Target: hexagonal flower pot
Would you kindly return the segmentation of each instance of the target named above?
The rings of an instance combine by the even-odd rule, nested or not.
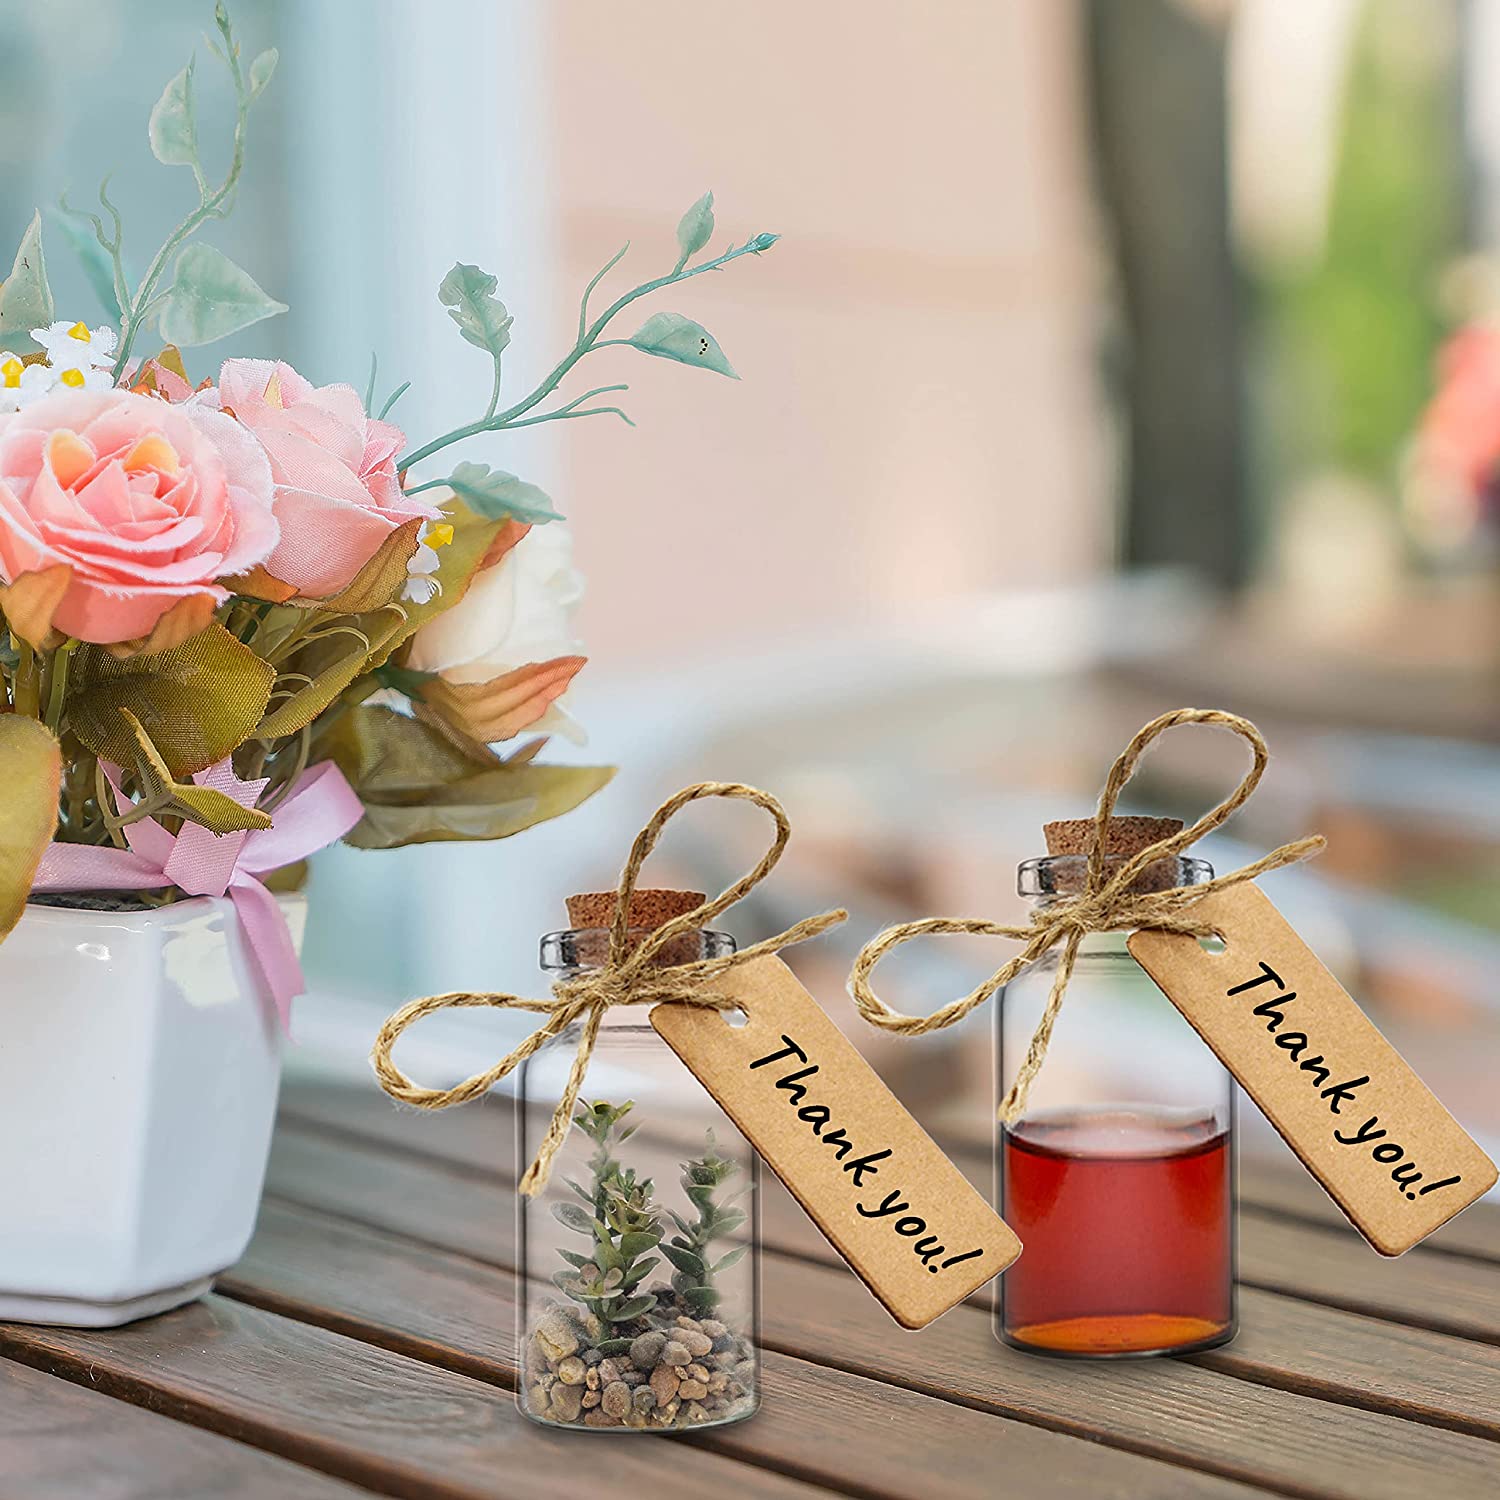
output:
[[[107,1328],[199,1298],[241,1256],[253,1231],[267,1162],[280,1076],[281,1032],[273,1007],[256,985],[232,902],[225,899],[200,898],[147,911],[112,913],[31,905],[0,951],[0,1319]],[[300,900],[283,904],[299,942],[306,910]]]

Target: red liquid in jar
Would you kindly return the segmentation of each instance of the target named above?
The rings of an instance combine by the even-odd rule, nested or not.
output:
[[[1097,1111],[1023,1121],[1017,1131],[1002,1130],[1003,1216],[1023,1241],[1023,1255],[1002,1277],[1002,1329],[1009,1341],[1053,1352],[1100,1355],[1153,1352],[1203,1344],[1222,1336],[1231,1326],[1233,1262],[1229,1133],[1210,1120],[1181,1121],[1126,1111]]]

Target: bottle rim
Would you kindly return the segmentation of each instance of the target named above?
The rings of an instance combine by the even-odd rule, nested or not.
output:
[[[539,962],[542,970],[549,973],[599,967],[608,951],[610,928],[578,928],[560,930],[542,935],[539,947]],[[685,933],[671,943],[663,961],[684,962],[714,959],[732,955],[737,947],[735,938],[726,932],[710,929],[700,929],[695,933]],[[633,947],[657,929],[632,927],[627,932]],[[691,941],[694,936],[698,939],[695,952]]]
[[[1088,856],[1083,854],[1041,856],[1023,861],[1017,869],[1017,889],[1020,896],[1032,898],[1074,894],[1081,890],[1088,866]],[[1214,878],[1214,867],[1204,859],[1185,855],[1157,864],[1176,865],[1176,870],[1161,886],[1190,886],[1206,884]],[[1106,874],[1119,870],[1126,862],[1128,856],[1113,854],[1105,856]],[[1158,865],[1146,867],[1154,873]]]

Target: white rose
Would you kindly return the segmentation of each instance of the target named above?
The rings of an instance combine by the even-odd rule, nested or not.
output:
[[[462,601],[421,628],[414,636],[407,665],[418,671],[439,674],[444,682],[459,688],[511,679],[555,685],[561,679],[569,680],[583,663],[573,631],[573,618],[584,591],[584,579],[572,565],[573,538],[566,526],[553,522],[532,527],[499,563],[477,576]],[[539,687],[540,697],[547,699],[544,711],[523,726],[536,734],[559,733],[579,744],[584,742],[584,732],[564,709],[565,692],[548,698],[548,687]]]

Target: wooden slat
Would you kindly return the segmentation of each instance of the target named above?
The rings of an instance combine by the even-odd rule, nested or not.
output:
[[[1348,1228],[1324,1228],[1247,1207],[1240,1215],[1239,1275],[1243,1284],[1462,1338],[1500,1344],[1500,1270],[1464,1257],[1431,1254],[1421,1247],[1394,1261],[1374,1255]],[[487,1202],[495,1224],[487,1233],[512,1233],[501,1221],[514,1210],[506,1164],[462,1165],[444,1154],[418,1157],[369,1143],[356,1131],[328,1136],[327,1127],[290,1126],[279,1133],[273,1159],[273,1179],[301,1201],[316,1202],[321,1183],[333,1173],[342,1177],[326,1189],[344,1198],[356,1218],[372,1184],[397,1172],[421,1196],[426,1169],[455,1174],[474,1185],[473,1210]],[[762,1225],[767,1246],[832,1265],[837,1259],[825,1240],[766,1173]],[[1351,1361],[1351,1376],[1357,1381],[1360,1367]],[[1294,1361],[1295,1343],[1286,1352]]]
[[[508,1392],[357,1341],[214,1295],[191,1307],[128,1328],[101,1333],[0,1324],[0,1353],[387,1494],[418,1500],[512,1500],[521,1484],[528,1499],[579,1500],[577,1437],[546,1431],[520,1417]],[[815,1500],[830,1493],[685,1443],[672,1449],[672,1471],[684,1494],[727,1493],[765,1500]],[[662,1454],[625,1441],[610,1450],[610,1484],[625,1493],[661,1494]]]
[[[764,1331],[767,1346],[817,1363],[832,1364],[912,1389],[1293,1493],[1400,1496],[1426,1472],[1443,1472],[1450,1495],[1489,1495],[1497,1450],[1480,1440],[1360,1409],[1342,1408],[1182,1362],[1088,1365],[1039,1360],[995,1345],[983,1309],[960,1308],[920,1336],[899,1335],[852,1276],[825,1265],[778,1256],[767,1270]],[[477,1170],[403,1159],[377,1148],[322,1142],[285,1131],[272,1164],[273,1192],[502,1266],[509,1263],[510,1197],[498,1181]]]
[[[765,1404],[753,1422],[697,1435],[695,1442],[754,1461],[769,1461],[807,1478],[894,1500],[940,1492],[946,1500],[993,1500],[997,1451],[1011,1475],[1047,1475],[1050,1493],[1064,1500],[1156,1493],[1196,1500],[1247,1500],[1263,1491],[1100,1447],[771,1351],[765,1357]],[[309,1319],[508,1387],[516,1379],[515,1280],[511,1273],[450,1252],[431,1251],[416,1257],[405,1240],[311,1210],[268,1203],[246,1260],[221,1284],[226,1292],[296,1318]]]
[[[212,1500],[275,1496],[280,1500],[357,1500],[369,1492],[212,1434],[204,1432],[15,1363],[0,1360],[0,1487],[8,1500],[132,1500],[170,1496]]]
[[[498,1094],[463,1109],[431,1112],[402,1107],[374,1087],[333,1087],[292,1079],[284,1092],[283,1114],[290,1120],[385,1143],[393,1148],[509,1174],[513,1155],[513,1101]],[[1241,1204],[1353,1234],[1343,1214],[1312,1178],[1289,1157],[1284,1164],[1241,1155],[1238,1187]],[[1500,1262],[1500,1203],[1476,1203],[1423,1242],[1423,1250],[1437,1250]],[[976,1185],[988,1192],[991,1185],[991,1149],[987,1141],[942,1139],[944,1146]]]

